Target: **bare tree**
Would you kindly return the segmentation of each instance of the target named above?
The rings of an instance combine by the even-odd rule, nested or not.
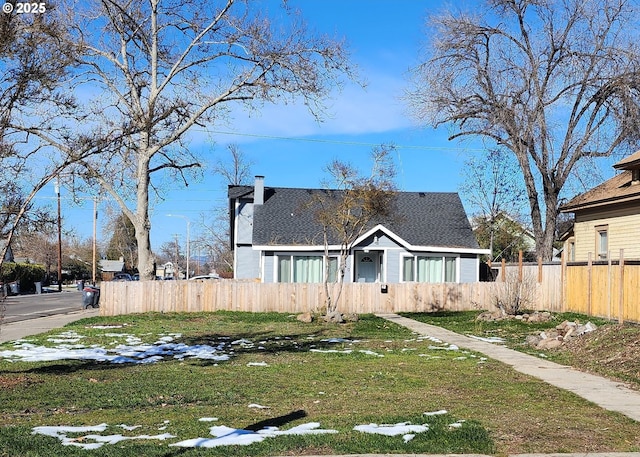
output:
[[[302,100],[316,116],[322,115],[321,102],[350,70],[342,44],[310,34],[295,12],[286,10],[292,20],[281,25],[273,24],[255,1],[229,0],[222,2],[202,2],[191,0],[146,0],[138,2],[127,0],[94,0],[87,2],[68,2],[75,19],[72,39],[67,46],[78,50],[80,71],[77,76],[85,80],[85,86],[73,86],[86,97],[82,112],[67,129],[76,143],[88,143],[102,150],[100,157],[83,161],[83,176],[89,183],[101,185],[120,206],[135,228],[138,250],[138,269],[142,279],[152,279],[154,261],[150,243],[150,207],[153,194],[161,196],[166,183],[181,180],[186,185],[192,173],[200,167],[200,161],[189,148],[189,134],[195,126],[205,127],[227,121],[233,106],[255,109],[266,102]],[[46,138],[59,147],[64,147],[63,138],[54,137],[55,132]]]
[[[65,19],[58,10],[49,5],[46,14],[0,14],[0,65],[2,69],[0,76],[0,180],[2,215],[0,231],[5,242],[0,258],[1,263],[19,225],[37,222],[42,215],[33,204],[34,197],[62,171],[80,157],[91,152],[77,144],[67,153],[48,147],[35,136],[36,131],[43,134],[56,126],[57,119],[74,111],[75,102],[60,86],[68,75],[72,62],[70,51],[63,44],[67,31]]]
[[[640,89],[638,48],[635,33],[636,3],[626,0],[601,1],[597,0],[486,0],[486,8],[476,8],[473,14],[447,12],[433,17],[429,29],[433,34],[430,52],[414,73],[413,87],[408,94],[409,102],[416,116],[435,125],[449,124],[453,127],[452,139],[473,136],[482,137],[513,153],[523,174],[536,243],[537,254],[546,260],[551,259],[559,197],[573,170],[584,159],[610,156],[614,150],[637,140],[640,126]]]
[[[248,185],[252,177],[252,169],[254,162],[249,160],[237,144],[231,144],[226,147],[230,155],[229,160],[218,158],[215,163],[212,170],[214,174],[219,176],[229,185]]]
[[[396,187],[394,182],[396,171],[392,156],[393,146],[383,145],[372,150],[372,168],[369,176],[363,175],[352,165],[338,160],[332,161],[327,167],[329,179],[325,186],[330,188],[323,192],[316,193],[309,202],[309,209],[314,212],[315,219],[321,224],[324,247],[324,285],[326,301],[326,316],[328,320],[341,321],[341,314],[337,311],[347,267],[347,260],[356,241],[375,222],[392,216]],[[332,245],[338,245],[338,262],[335,273],[331,271],[330,249]]]
[[[464,180],[460,187],[461,193],[473,207],[474,221],[481,224],[488,234],[488,243],[485,247],[489,248],[493,254],[497,219],[502,213],[511,216],[518,214],[525,203],[523,183],[514,158],[506,150],[494,150],[480,156],[473,156],[464,163]]]

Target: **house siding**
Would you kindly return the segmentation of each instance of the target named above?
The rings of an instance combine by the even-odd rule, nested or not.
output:
[[[261,255],[260,251],[255,250],[250,246],[236,246],[236,254],[235,263],[236,261],[235,276],[236,279],[260,279],[260,271]]]
[[[236,245],[249,244],[253,243],[253,220],[254,206],[253,204],[240,201],[236,208],[236,234],[235,241]]]
[[[460,256],[460,268],[459,283],[466,283],[477,282],[479,279],[479,262],[477,256]]]
[[[604,209],[577,212],[574,227],[575,251],[575,261],[587,261],[589,253],[592,253],[592,260],[597,260],[597,232],[596,227],[606,225],[608,234],[608,249],[613,259],[618,259],[620,249],[624,249],[624,256],[628,259],[640,259],[640,211],[639,207],[621,206]]]

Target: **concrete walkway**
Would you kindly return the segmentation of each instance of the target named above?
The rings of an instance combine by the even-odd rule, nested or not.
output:
[[[618,412],[640,422],[640,392],[634,391],[617,382],[586,373],[533,356],[529,355],[495,344],[468,337],[442,328],[420,322],[394,314],[377,314],[382,318],[408,328],[421,335],[434,337],[450,344],[454,344],[459,347],[475,351],[513,367],[516,371],[535,377],[555,386],[569,391],[608,410]]]

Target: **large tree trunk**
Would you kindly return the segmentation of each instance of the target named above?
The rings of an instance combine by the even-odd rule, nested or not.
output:
[[[150,280],[155,279],[155,259],[151,250],[150,235],[151,225],[149,215],[149,195],[150,173],[149,169],[150,157],[140,154],[138,161],[137,174],[137,212],[133,221],[138,249],[138,270],[141,280]]]

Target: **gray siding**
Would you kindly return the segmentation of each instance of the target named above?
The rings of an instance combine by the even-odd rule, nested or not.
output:
[[[253,250],[251,246],[236,246],[236,258],[235,279],[254,279],[260,277],[260,251]]]
[[[460,283],[478,282],[478,268],[477,256],[461,256],[460,261]]]
[[[400,270],[401,254],[407,252],[403,249],[390,249],[386,251],[386,282],[391,283],[400,283]]]
[[[266,252],[268,253],[264,253],[262,260],[263,260],[263,264],[262,281],[268,283],[277,282],[277,278],[274,277],[275,256],[270,252]]]
[[[253,221],[254,205],[250,203],[241,202],[236,210],[236,217],[237,229],[235,243],[238,244],[251,244],[253,241]]]

